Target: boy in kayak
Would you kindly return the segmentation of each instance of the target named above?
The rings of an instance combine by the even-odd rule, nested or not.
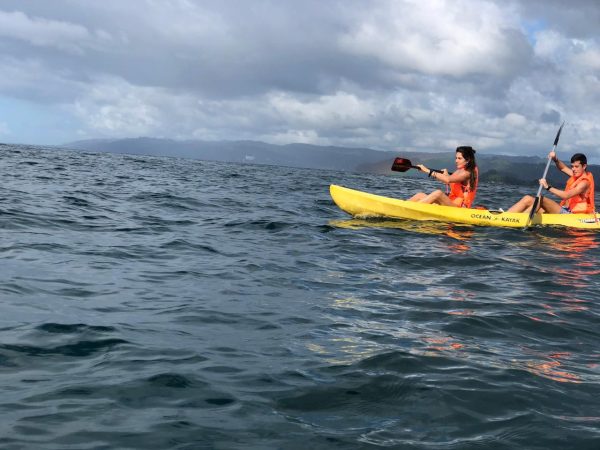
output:
[[[476,150],[469,146],[461,146],[456,148],[455,161],[457,170],[450,175],[446,169],[441,174],[432,170],[421,164],[417,165],[421,172],[428,173],[429,176],[448,185],[450,189],[448,195],[439,189],[427,194],[420,192],[407,200],[422,203],[433,203],[447,206],[464,207],[469,208],[474,200],[476,194],[478,183],[478,170],[475,158],[475,154]]]
[[[554,161],[557,168],[564,173],[569,176],[564,191],[550,185],[545,178],[539,180],[540,185],[548,191],[561,199],[560,203],[548,198],[542,196],[541,199],[539,212],[553,214],[566,214],[570,213],[587,214],[594,212],[594,182],[593,175],[587,171],[587,159],[585,155],[580,153],[574,154],[571,158],[571,166],[569,167],[564,163],[558,159],[555,152],[551,151],[548,156]],[[509,208],[507,212],[523,212],[530,211],[535,199],[533,196],[527,195]]]

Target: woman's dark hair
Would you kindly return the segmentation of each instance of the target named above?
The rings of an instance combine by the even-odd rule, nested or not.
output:
[[[456,152],[461,153],[463,157],[467,162],[464,168],[470,172],[469,185],[471,189],[475,189],[476,179],[476,175],[475,170],[477,167],[475,156],[476,150],[469,146],[460,146],[456,148]]]
[[[587,159],[585,155],[581,153],[575,153],[571,158],[571,163],[573,163],[577,161],[581,162],[582,165],[587,165]]]

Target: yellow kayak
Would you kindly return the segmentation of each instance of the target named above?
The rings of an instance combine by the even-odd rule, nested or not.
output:
[[[420,203],[386,197],[351,189],[336,185],[330,185],[330,194],[336,204],[344,211],[357,218],[378,218],[405,219],[423,221],[435,221],[487,226],[522,228],[526,225],[529,213],[512,213],[491,210],[462,208]],[[561,226],[586,229],[600,229],[600,223],[593,214],[536,214],[529,225],[540,225]]]

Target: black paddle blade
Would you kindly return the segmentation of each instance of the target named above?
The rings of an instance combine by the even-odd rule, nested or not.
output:
[[[565,123],[564,120],[560,127],[558,131],[553,145],[556,146],[557,146],[561,132]]]
[[[541,198],[540,196],[536,196],[533,203],[532,207],[529,214],[528,220],[526,224],[527,227],[533,218],[538,208]]]
[[[391,168],[392,171],[405,172],[411,168],[415,168],[417,167],[413,166],[410,160],[404,158],[396,157]]]

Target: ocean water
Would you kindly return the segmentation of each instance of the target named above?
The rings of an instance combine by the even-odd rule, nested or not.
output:
[[[379,448],[424,449],[600,449],[600,249],[598,232],[535,227],[527,231],[398,221],[367,222],[351,219],[335,206],[327,193],[330,182],[399,198],[436,187],[431,180],[155,157],[83,153],[47,148],[0,145],[2,190],[0,196],[0,449],[356,449]],[[478,203],[505,208],[532,189],[493,185],[480,187]]]

